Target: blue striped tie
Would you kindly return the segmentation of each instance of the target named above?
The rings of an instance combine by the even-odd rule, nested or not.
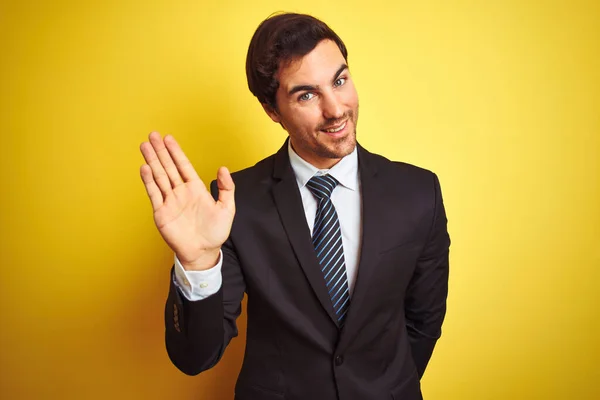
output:
[[[312,177],[306,185],[318,201],[312,237],[313,244],[322,270],[328,291],[332,301],[334,310],[338,319],[339,327],[343,326],[349,304],[349,294],[341,230],[336,210],[330,198],[332,192],[338,183],[336,179],[329,175],[321,175]]]

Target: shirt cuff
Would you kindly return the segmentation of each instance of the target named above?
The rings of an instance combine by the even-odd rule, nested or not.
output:
[[[221,272],[223,255],[220,250],[217,264],[213,267],[207,270],[199,271],[186,271],[181,264],[176,255],[174,258],[174,282],[184,297],[190,301],[195,301],[202,300],[218,292],[222,284],[222,277]]]

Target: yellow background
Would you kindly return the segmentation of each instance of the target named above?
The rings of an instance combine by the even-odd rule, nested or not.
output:
[[[151,130],[175,134],[205,181],[212,180],[220,164],[239,170],[276,151],[286,136],[279,126],[271,122],[247,89],[244,70],[247,46],[257,23],[276,10],[309,12],[323,19],[344,38],[361,102],[359,140],[368,150],[435,170],[442,183],[452,239],[449,309],[442,336],[422,383],[426,400],[600,399],[600,4],[596,1],[350,1],[344,2],[304,1],[140,2],[128,1],[0,1],[0,160],[1,164],[0,391],[1,399],[230,399],[243,354],[245,317],[241,318],[242,337],[234,340],[219,366],[197,377],[186,377],[171,365],[164,350],[163,311],[172,256],[154,227],[150,205],[138,175],[142,159],[137,148]]]

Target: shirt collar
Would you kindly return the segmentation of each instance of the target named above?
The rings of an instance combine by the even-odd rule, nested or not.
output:
[[[313,176],[318,175],[328,174],[335,178],[340,184],[349,189],[354,191],[358,189],[359,178],[358,173],[358,166],[357,145],[351,153],[344,157],[335,165],[329,169],[319,169],[314,166],[303,159],[293,150],[290,139],[288,141],[288,152],[291,166],[295,174],[298,183],[300,187],[304,187]]]

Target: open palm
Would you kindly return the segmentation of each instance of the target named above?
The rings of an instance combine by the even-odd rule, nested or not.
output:
[[[154,211],[154,221],[161,235],[183,264],[192,266],[196,269],[205,269],[212,266],[210,261],[218,251],[229,235],[235,212],[234,185],[231,176],[226,168],[221,167],[217,174],[217,182],[219,189],[219,196],[216,202],[173,137],[168,135],[163,140],[158,133],[154,132],[149,135],[149,142],[143,142],[140,148],[146,162],[140,169],[142,179],[144,183]]]

